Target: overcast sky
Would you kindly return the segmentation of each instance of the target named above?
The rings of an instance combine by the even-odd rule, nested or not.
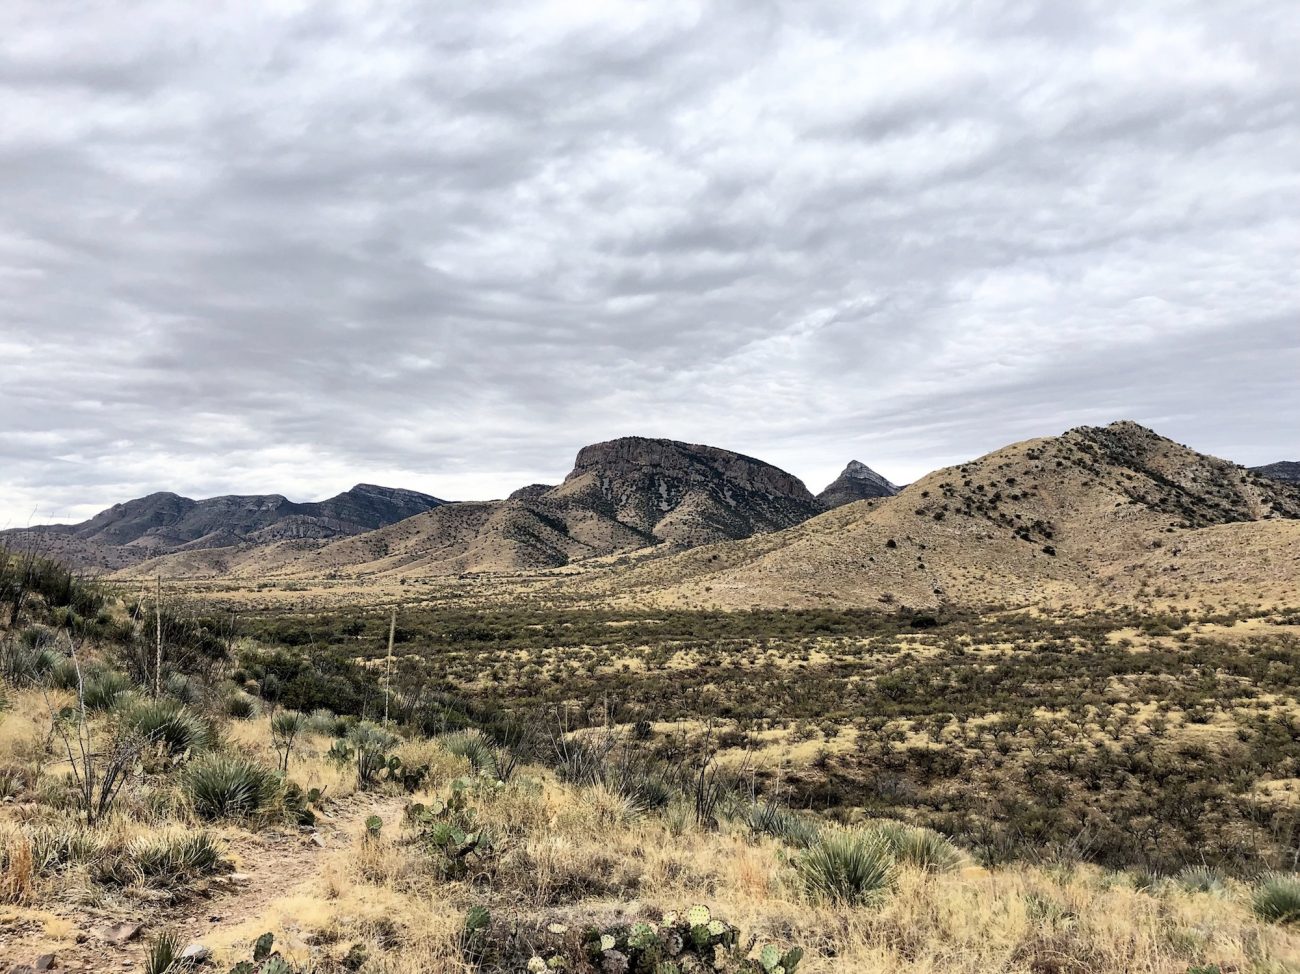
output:
[[[1300,26],[1293,0],[1174,2],[829,2],[607,3],[249,2],[5,0],[0,22],[0,526],[83,517],[114,502],[163,488],[191,495],[275,492],[316,500],[363,480],[420,489],[455,500],[499,496],[526,482],[560,480],[582,444],[632,433],[711,443],[777,462],[818,490],[854,457],[898,482],[1018,439],[1129,417],[1206,451],[1251,464],[1300,456]]]

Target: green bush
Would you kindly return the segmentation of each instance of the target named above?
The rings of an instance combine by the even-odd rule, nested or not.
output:
[[[1190,866],[1180,871],[1176,878],[1177,884],[1183,889],[1189,892],[1214,893],[1223,892],[1226,887],[1223,878],[1214,870],[1206,866]]]
[[[206,831],[153,837],[133,842],[119,855],[102,862],[96,870],[96,877],[100,882],[122,886],[142,881],[168,887],[174,887],[202,877],[218,874],[227,868],[224,852],[219,843]]]
[[[231,757],[212,755],[191,765],[186,771],[183,780],[183,789],[198,814],[207,819],[227,817],[248,817],[264,814],[280,804],[281,781],[273,770],[241,757]]]
[[[807,892],[812,896],[849,904],[870,904],[878,901],[891,889],[895,881],[896,868],[889,842],[877,831],[843,831],[825,834],[796,861],[796,868]]]
[[[896,861],[930,872],[950,872],[963,862],[963,855],[952,842],[942,835],[929,829],[912,827],[896,822],[887,822],[872,829],[883,839]]]
[[[798,814],[775,804],[759,801],[742,808],[741,819],[754,832],[769,835],[797,848],[807,848],[817,841],[821,831],[817,824]]]
[[[1271,873],[1264,876],[1256,888],[1252,898],[1252,908],[1256,916],[1265,921],[1276,923],[1290,923],[1300,920],[1300,878],[1293,874]]]
[[[182,942],[178,934],[171,930],[163,930],[150,943],[146,955],[144,967],[145,974],[173,974],[180,969],[181,962]]]
[[[163,698],[139,703],[128,712],[124,722],[151,742],[164,744],[170,754],[196,753],[211,746],[213,737],[211,729],[205,720],[176,701]]]
[[[442,742],[447,751],[468,761],[475,772],[491,778],[499,778],[494,744],[479,731],[465,731],[445,736]]]
[[[108,710],[118,705],[134,687],[126,674],[115,670],[97,670],[86,675],[83,671],[82,698],[87,710]],[[72,689],[76,690],[75,677]]]
[[[225,699],[224,711],[228,717],[238,720],[247,720],[254,716],[257,708],[256,701],[246,693],[238,692]]]
[[[14,686],[26,686],[41,683],[50,675],[58,661],[58,654],[43,645],[43,640],[26,638],[29,633],[42,631],[29,629],[23,633],[24,638],[20,640],[6,639],[0,642],[0,679]]]

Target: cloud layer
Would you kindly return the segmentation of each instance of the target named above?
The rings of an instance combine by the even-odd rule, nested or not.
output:
[[[369,480],[460,498],[500,496],[524,482],[560,478],[581,444],[633,432],[717,444],[779,463],[819,489],[854,457],[898,481],[1020,438],[1130,417],[1199,448],[1248,463],[1300,457],[1300,67],[1300,24],[1286,0],[1131,4],[1034,2],[494,2],[434,5],[408,0],[213,5],[151,0],[93,6],[67,0],[12,0],[0,12],[0,525],[85,516],[110,503],[161,488],[192,494],[277,491],[308,500]]]

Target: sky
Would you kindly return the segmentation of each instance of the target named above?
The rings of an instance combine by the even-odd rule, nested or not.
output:
[[[1060,3],[1056,0],[625,2],[248,2],[8,0],[0,7],[0,527],[83,518],[113,503],[161,489],[194,496],[275,492],[308,501],[369,481],[457,499],[497,498],[526,483],[560,481],[581,445],[631,433],[713,444],[769,460],[819,489],[856,458],[898,483],[1027,437],[1128,417],[1204,451],[1249,464],[1300,458],[1300,26],[1291,0]]]

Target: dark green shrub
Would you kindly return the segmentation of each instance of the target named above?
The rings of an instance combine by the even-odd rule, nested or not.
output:
[[[266,814],[279,803],[282,785],[275,771],[244,758],[212,755],[188,766],[182,780],[183,789],[197,813],[203,818],[214,819],[225,817],[248,817]]]
[[[211,746],[213,737],[211,728],[204,719],[176,701],[164,698],[139,703],[130,709],[124,717],[124,723],[142,735],[150,742],[162,744],[171,755],[180,755],[187,752],[196,753]]]

